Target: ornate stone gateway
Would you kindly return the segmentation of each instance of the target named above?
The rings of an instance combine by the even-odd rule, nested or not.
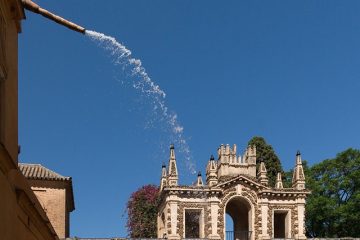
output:
[[[296,165],[294,170],[291,188],[283,188],[281,173],[278,174],[275,186],[268,186],[267,172],[264,162],[260,163],[259,169],[256,169],[256,146],[249,146],[243,156],[237,156],[235,144],[232,149],[229,145],[221,145],[218,150],[218,161],[212,155],[206,167],[206,184],[204,184],[200,172],[195,185],[189,186],[179,186],[178,181],[178,173],[174,148],[171,144],[168,168],[163,164],[160,190],[161,200],[158,216],[158,237],[172,239],[199,238],[237,240],[256,240],[261,239],[284,238],[306,239],[305,234],[305,199],[310,192],[305,189],[305,180],[300,152],[296,153]],[[233,223],[232,229],[226,229],[226,220],[231,218]]]

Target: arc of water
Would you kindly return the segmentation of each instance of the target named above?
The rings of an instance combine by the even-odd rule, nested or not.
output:
[[[183,134],[184,128],[178,121],[176,113],[170,113],[165,102],[166,93],[158,85],[153,82],[143,66],[141,60],[133,58],[131,51],[119,42],[113,37],[94,31],[86,30],[84,34],[95,41],[112,55],[114,62],[114,64],[122,66],[123,70],[129,69],[133,77],[138,77],[139,81],[134,81],[132,86],[148,96],[153,98],[154,109],[159,109],[163,117],[170,128],[176,139],[175,140],[178,146],[178,148],[185,156],[185,164],[192,174],[196,174],[195,165],[191,159],[191,155],[189,146]]]

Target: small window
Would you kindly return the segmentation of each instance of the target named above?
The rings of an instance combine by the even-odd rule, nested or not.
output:
[[[190,209],[186,209],[188,210],[185,210],[185,238],[200,238],[200,220],[201,210]]]
[[[274,238],[286,238],[288,232],[287,219],[287,212],[274,212]]]

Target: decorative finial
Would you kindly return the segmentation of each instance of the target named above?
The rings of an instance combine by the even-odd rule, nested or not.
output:
[[[295,167],[293,173],[292,183],[292,187],[298,190],[302,190],[305,189],[305,178],[302,162],[300,151],[297,151],[296,158],[296,162]]]
[[[170,154],[168,166],[168,186],[172,187],[173,186],[177,186],[178,184],[178,174],[175,154],[174,145],[175,144],[171,144],[170,147]]]
[[[211,154],[210,160],[215,160],[214,156],[212,155]]]
[[[166,165],[164,161],[162,164],[162,168],[166,168]]]
[[[199,170],[197,178],[196,186],[203,186],[203,181],[201,176],[201,172]]]
[[[267,170],[265,164],[265,163],[266,162],[262,161],[261,160],[260,165],[258,173],[258,178],[260,181],[260,183],[267,186],[268,184]]]
[[[278,172],[277,175],[276,183],[275,184],[275,188],[278,189],[283,189],[282,177],[281,172]]]

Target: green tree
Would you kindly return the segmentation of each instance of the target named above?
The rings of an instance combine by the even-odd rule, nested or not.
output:
[[[130,238],[157,238],[157,218],[159,199],[159,188],[154,185],[145,185],[136,191],[132,193],[127,203],[127,208],[128,216],[127,227]]]
[[[360,151],[351,148],[338,154],[335,158],[325,160],[317,165],[312,166],[306,177],[307,188],[313,193],[308,197],[306,207],[306,227],[308,236],[315,237],[360,237],[360,227],[359,223],[360,217]]]
[[[261,159],[264,161],[267,171],[267,175],[269,180],[269,184],[270,186],[274,186],[276,181],[277,173],[280,172],[284,173],[283,172],[280,160],[274,151],[271,145],[267,144],[264,138],[263,137],[255,136],[248,143],[248,145],[255,145],[256,147],[257,161],[257,170],[259,167],[260,163],[259,159]]]

